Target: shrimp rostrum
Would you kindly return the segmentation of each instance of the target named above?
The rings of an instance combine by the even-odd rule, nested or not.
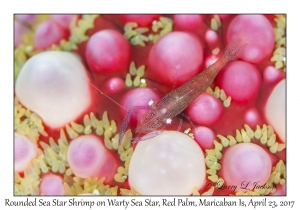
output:
[[[214,80],[217,75],[224,66],[229,62],[237,59],[241,54],[245,48],[246,42],[243,37],[239,37],[234,40],[226,47],[223,56],[214,63],[206,69],[201,72],[183,84],[166,95],[159,101],[156,104],[152,101],[149,102],[150,107],[138,106],[134,107],[128,111],[122,123],[120,130],[119,141],[119,145],[129,125],[131,116],[135,110],[140,109],[148,109],[147,113],[140,119],[135,130],[136,136],[133,141],[136,143],[141,140],[146,140],[154,137],[162,132],[167,124],[170,124],[173,118],[185,110],[188,105],[208,88]],[[142,134],[147,134],[145,135],[141,137]]]

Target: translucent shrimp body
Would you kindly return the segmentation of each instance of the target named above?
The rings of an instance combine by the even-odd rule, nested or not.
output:
[[[172,118],[176,116],[182,112],[188,105],[208,88],[214,80],[219,72],[229,61],[236,60],[242,53],[246,43],[241,36],[230,43],[226,48],[224,53],[220,59],[206,69],[189,80],[176,89],[175,89],[162,98],[158,103],[152,105],[147,112],[141,119],[138,124],[136,129],[137,137],[137,141],[141,140],[145,140],[153,137],[158,134],[157,129],[158,129],[165,124],[170,124]],[[143,133],[149,133],[140,139],[139,135]],[[120,132],[120,137],[122,137],[122,129]]]

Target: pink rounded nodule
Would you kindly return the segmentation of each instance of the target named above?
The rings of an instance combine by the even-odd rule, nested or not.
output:
[[[34,143],[29,139],[25,136],[18,134],[20,133],[15,133],[14,151],[14,155],[15,171],[20,172],[24,171],[26,169],[27,165],[31,160],[37,156],[37,144]]]
[[[277,69],[273,66],[267,66],[263,71],[263,78],[264,82],[268,84],[272,84],[276,83],[285,78],[285,73],[281,70]]]
[[[241,57],[242,60],[254,63],[258,63],[267,58],[271,55],[274,48],[275,38],[272,25],[267,18],[263,15],[237,15],[231,22],[228,28],[227,35],[227,39],[228,43],[236,38],[236,37],[241,36],[247,41],[247,45]]]
[[[213,30],[208,30],[205,34],[205,41],[210,44],[216,43],[217,42],[219,38],[217,32]]]
[[[72,140],[69,146],[68,153],[68,160],[70,167],[75,175],[82,178],[94,177],[98,177],[101,173],[101,169],[105,163],[107,159],[107,153],[106,149],[102,143],[101,143],[100,139],[95,136],[91,135],[84,135]]]
[[[260,124],[261,120],[259,112],[255,108],[251,108],[249,109],[245,112],[244,119],[245,123],[249,125],[250,126],[255,127],[255,126]]]
[[[40,24],[36,30],[34,37],[34,48],[37,50],[45,50],[50,47],[54,44],[59,44],[59,42],[63,39],[67,39],[70,33],[68,30],[57,23],[53,20],[52,19],[48,19]]]
[[[126,69],[129,63],[130,53],[130,45],[129,43],[122,34],[115,30],[110,29],[106,29],[98,32],[92,35],[87,43],[87,46],[85,54],[86,59],[89,66],[93,71],[101,73],[113,73],[120,72]]]
[[[221,102],[213,96],[207,93],[203,93],[197,98],[188,106],[186,110],[187,114],[191,119],[194,123],[202,125],[211,125],[221,118],[223,111],[223,106]]]
[[[64,195],[65,193],[65,191],[63,183],[64,181],[62,177],[49,172],[50,173],[44,174],[42,176],[40,185],[39,187],[41,196],[42,195]]]
[[[124,82],[121,78],[117,77],[112,77],[114,78],[110,78],[105,84],[105,89],[109,91],[107,92],[110,93],[114,94],[120,92],[123,88],[124,90],[125,86]]]
[[[198,39],[194,36],[189,33],[185,32],[172,32],[162,37],[158,42],[156,42],[150,51],[149,58],[149,72],[157,81],[162,83],[171,87],[175,84],[178,86],[182,84],[200,72],[200,68],[202,64],[203,60],[203,49],[202,45]]]
[[[229,148],[224,152],[222,160],[222,171],[224,175],[224,179],[227,185],[233,186],[237,186],[240,188],[236,191],[249,191],[242,188],[248,188],[252,190],[256,181],[258,185],[262,185],[266,183],[270,175],[272,168],[272,163],[270,158],[267,152],[259,146],[255,144],[251,143],[240,143]]]
[[[204,149],[209,149],[213,148],[214,145],[213,142],[216,137],[215,136],[215,132],[214,134],[213,130],[208,127],[202,126],[198,126],[192,130],[193,135],[194,133],[194,138],[196,141],[204,151]]]
[[[218,75],[215,80],[217,85],[224,90],[227,96],[231,96],[232,100],[241,104],[245,103],[249,103],[256,99],[259,89],[261,85],[261,76],[257,68],[253,65],[249,63],[242,61],[232,61],[223,68]]]

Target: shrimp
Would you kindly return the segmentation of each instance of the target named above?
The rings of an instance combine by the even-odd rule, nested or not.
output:
[[[119,145],[128,127],[132,113],[137,109],[141,109],[148,108],[148,110],[138,123],[135,132],[137,136],[134,140],[134,144],[141,140],[146,140],[154,137],[160,134],[164,129],[166,125],[171,123],[173,118],[185,110],[188,105],[208,88],[214,80],[217,75],[224,66],[230,61],[238,59],[247,44],[243,37],[239,37],[232,41],[225,49],[224,53],[219,60],[186,82],[163,97],[159,102],[155,103],[151,101],[149,102],[150,107],[134,107],[128,111],[122,123],[120,130],[119,141]],[[146,133],[146,135],[142,137],[139,136],[144,133]],[[161,130],[156,130],[162,128]]]

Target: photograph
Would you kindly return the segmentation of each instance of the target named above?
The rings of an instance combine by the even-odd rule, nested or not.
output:
[[[12,182],[14,196],[196,196],[249,196],[287,196],[286,108],[287,64],[286,23],[287,13],[242,13],[238,14],[224,13],[209,14],[186,13],[146,13],[76,14],[14,13],[12,22],[14,31],[13,44],[13,120],[14,125],[13,160],[14,169]],[[149,198],[141,202],[142,206],[209,206],[218,201],[202,199],[196,202],[185,198],[177,199],[171,197],[158,201]],[[53,202],[58,205],[59,199]]]

